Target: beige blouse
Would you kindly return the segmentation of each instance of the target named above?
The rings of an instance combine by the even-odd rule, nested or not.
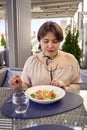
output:
[[[50,61],[49,65],[47,67],[46,62],[47,58],[45,57],[44,56],[42,52],[40,53],[38,53],[29,57],[24,66],[23,72],[22,75],[22,81],[25,83],[29,84],[29,86],[44,85],[49,85],[51,81],[50,70],[52,70],[52,73],[53,79],[64,82],[65,83],[67,87],[66,88],[67,91],[73,91],[80,88],[80,86],[79,85],[75,85],[71,84],[74,83],[81,82],[80,73],[80,68],[78,63],[74,56],[68,53],[61,51],[58,50],[58,54],[55,58],[54,60]]]

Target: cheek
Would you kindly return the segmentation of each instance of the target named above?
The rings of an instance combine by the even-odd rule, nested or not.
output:
[[[58,44],[54,47],[57,48],[61,47],[60,46],[60,44]]]
[[[48,46],[42,43],[40,43],[42,49],[44,49]]]
[[[59,48],[59,44],[57,45],[55,45],[54,48],[57,49]]]
[[[42,45],[41,44],[42,51],[45,50],[46,50],[46,46]]]

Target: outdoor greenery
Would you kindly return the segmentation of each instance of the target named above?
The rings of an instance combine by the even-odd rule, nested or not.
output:
[[[73,54],[75,56],[79,63],[80,66],[81,64],[82,50],[80,48],[78,42],[79,34],[78,30],[74,29],[72,31],[70,26],[68,26],[67,29],[67,34],[65,38],[65,40],[62,46],[62,50],[69,53]]]
[[[1,39],[0,43],[1,41],[1,46],[4,46],[6,49],[6,43],[5,39],[3,35],[1,35]]]

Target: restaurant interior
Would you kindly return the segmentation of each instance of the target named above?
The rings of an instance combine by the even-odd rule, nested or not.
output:
[[[55,130],[87,130],[87,0],[74,0],[76,1],[70,0],[0,0],[0,21],[4,21],[4,33],[0,33],[0,130],[48,130],[46,129]],[[28,95],[28,101],[26,112],[20,113],[18,109],[17,113],[14,108],[13,104],[17,105],[17,103],[13,102],[13,94],[18,91],[10,86],[8,82],[12,75],[15,74],[21,75],[24,65],[28,57],[40,52],[39,43],[37,39],[37,32],[40,26],[45,21],[55,21],[60,24],[64,34],[64,41],[61,43],[63,44],[67,35],[66,28],[70,27],[73,32],[74,29],[78,30],[79,34],[78,41],[78,45],[81,51],[80,64],[81,76],[82,82],[74,84],[77,86],[82,85],[81,89],[73,92],[67,92],[63,89],[55,86],[54,85],[55,91],[54,91],[52,86],[46,85],[42,85],[42,87],[46,87],[46,89],[50,87],[51,92],[57,93],[61,95],[59,98],[56,94],[57,99],[53,100],[48,100],[44,101],[33,98],[37,92],[38,88],[41,89],[41,86],[37,86],[37,88],[30,87],[32,88],[23,91],[23,96]],[[2,29],[2,25],[0,25],[0,29]],[[60,50],[63,48],[60,46]]]
[[[87,30],[87,23],[86,17],[87,13],[85,9],[86,5],[86,1],[84,0],[79,0],[75,1],[71,0],[63,1],[65,0],[57,0],[57,4],[56,5],[56,0],[55,1],[51,0],[44,1],[40,0],[34,0],[23,2],[25,1],[20,1],[4,0],[0,0],[0,20],[4,20],[5,22],[5,39],[6,45],[4,53],[5,53],[3,57],[3,52],[0,51],[0,63],[1,61],[0,69],[3,64],[4,64],[12,68],[16,67],[21,68],[23,67],[26,60],[31,54],[32,56],[32,48],[37,45],[38,41],[36,39],[36,35],[34,31],[32,29],[34,25],[32,25],[32,21],[34,20],[41,21],[42,19],[46,21],[46,20],[55,19],[53,20],[59,19],[66,18],[66,20],[61,20],[61,26],[63,29],[65,34],[65,29],[69,24],[72,28],[77,28],[79,31],[79,45],[82,51],[81,64],[81,68],[86,69],[87,67],[87,43],[86,45],[87,40],[86,36]],[[22,54],[22,58],[21,60],[21,56]],[[24,32],[28,31],[27,32],[27,33]],[[23,6],[25,5],[26,7]],[[37,29],[38,30],[39,26]]]

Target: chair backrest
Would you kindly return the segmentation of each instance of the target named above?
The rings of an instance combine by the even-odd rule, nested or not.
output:
[[[81,70],[81,78],[83,83],[86,83],[87,81],[87,70]],[[82,87],[83,90],[87,90],[87,84],[84,84]]]
[[[7,72],[7,68],[1,68],[0,71],[0,87],[1,87],[3,82],[5,79],[6,74]]]

